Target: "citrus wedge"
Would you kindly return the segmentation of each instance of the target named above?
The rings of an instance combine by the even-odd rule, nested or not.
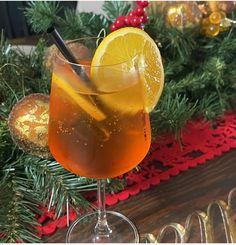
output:
[[[53,74],[53,80],[57,86],[61,88],[68,96],[69,98],[93,118],[98,121],[101,121],[105,119],[106,117],[106,115],[100,110],[99,110],[93,102],[91,98],[91,100],[87,99],[89,98],[88,96],[86,97],[81,94],[80,94],[67,82],[60,78],[54,73]]]
[[[132,83],[136,78],[132,77],[132,71],[134,68],[134,62],[128,62],[126,66],[126,71],[124,71],[123,66],[120,65],[114,66],[114,72],[109,76],[104,76],[104,70],[97,67],[102,66],[117,64],[128,61],[132,61],[136,57],[138,60],[136,64],[139,70],[139,79],[141,80],[145,110],[148,112],[152,111],[159,99],[163,90],[164,80],[164,74],[162,62],[159,50],[152,38],[144,31],[138,28],[129,27],[125,27],[111,33],[105,38],[103,40],[98,47],[93,58],[91,66],[91,78],[99,88],[108,88],[112,86],[111,83],[116,79],[122,81],[125,79],[125,82],[133,84]],[[128,105],[128,101],[120,102],[122,101],[112,100],[112,95],[110,98],[106,97],[106,103],[113,107],[119,107],[120,110],[127,111]]]

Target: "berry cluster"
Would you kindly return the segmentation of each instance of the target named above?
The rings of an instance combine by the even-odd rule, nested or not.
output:
[[[148,21],[148,17],[145,12],[145,7],[149,6],[148,5],[148,1],[146,0],[136,0],[137,5],[136,9],[129,12],[127,16],[119,16],[115,21],[110,27],[111,32],[126,26],[130,26],[134,27],[143,28],[143,24],[144,24]]]
[[[226,13],[222,11],[214,11],[207,17],[202,20],[202,32],[208,36],[213,37],[217,36],[220,32],[226,31],[231,25],[229,21],[228,21],[226,17]]]

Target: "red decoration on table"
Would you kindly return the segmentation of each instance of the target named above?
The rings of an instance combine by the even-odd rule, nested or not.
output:
[[[229,113],[218,119],[216,128],[212,128],[210,122],[205,122],[201,120],[191,121],[185,127],[182,134],[182,146],[171,135],[163,137],[152,144],[152,151],[143,161],[140,165],[140,171],[133,171],[123,176],[127,181],[127,185],[124,190],[118,193],[107,195],[106,200],[106,205],[113,205],[122,200],[126,200],[131,196],[135,195],[144,190],[148,190],[149,188],[160,184],[160,182],[169,180],[173,177],[178,175],[182,172],[206,163],[206,162],[236,147],[236,113]],[[57,220],[52,220],[53,214],[45,210],[44,214],[37,220],[43,225],[39,229],[39,233],[42,235],[49,235],[56,231],[57,228],[65,227],[67,224],[66,215]],[[72,221],[76,219],[76,215],[74,211],[70,210],[69,220]],[[97,193],[91,193],[91,195],[95,195]]]
[[[110,31],[112,32],[123,27],[129,26],[134,27],[142,28],[145,26],[143,26],[148,20],[148,18],[145,12],[145,7],[149,6],[148,5],[148,1],[144,0],[138,0],[136,1],[137,5],[136,9],[131,11],[127,14],[127,16],[118,16],[114,23],[112,23],[110,27]]]

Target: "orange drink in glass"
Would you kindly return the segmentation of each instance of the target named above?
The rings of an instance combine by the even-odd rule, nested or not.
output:
[[[52,83],[50,101],[50,112],[49,143],[51,151],[56,160],[64,167],[70,171],[79,175],[98,179],[115,177],[131,170],[145,157],[150,145],[150,126],[148,113],[144,111],[144,106],[142,92],[138,74],[135,70],[132,75],[126,75],[124,71],[124,87],[119,89],[115,81],[111,81],[114,87],[109,91],[100,91],[98,86],[94,92],[85,86],[84,90],[77,88],[78,79],[70,79],[70,73],[74,72],[69,65],[63,64],[63,61],[59,60],[54,65],[54,72],[52,78]],[[110,67],[98,67],[108,76],[112,76],[113,69],[127,64],[114,65]],[[127,108],[119,110],[119,100],[126,104]],[[109,100],[117,101],[117,106],[109,106]],[[66,88],[62,87],[65,83]],[[132,79],[131,83],[128,79]]]
[[[163,80],[158,85],[154,84],[151,90],[150,86],[152,77],[150,73],[150,66],[146,66],[147,55],[136,51],[144,39],[149,39],[144,45],[151,45],[154,53],[160,62],[160,57],[154,42],[142,31],[135,28],[128,29],[140,39],[138,45],[126,59],[120,58],[119,53],[115,56],[106,51],[110,41],[108,37],[103,40],[96,50],[98,39],[82,39],[68,43],[68,47],[72,46],[72,51],[78,61],[78,65],[68,62],[59,55],[55,58],[52,79],[50,99],[49,144],[52,155],[67,170],[81,176],[98,179],[98,212],[90,214],[78,219],[70,228],[67,235],[67,242],[139,242],[138,233],[133,223],[120,213],[105,210],[105,184],[104,179],[118,176],[131,170],[141,162],[149,150],[151,139],[151,133],[149,117],[149,110],[159,98],[162,88]],[[83,71],[89,79],[86,83],[78,71]],[[73,47],[78,42],[80,46],[79,52],[73,51]],[[161,62],[159,71],[155,70],[154,75],[163,72]],[[94,44],[95,56],[91,51],[91,44]],[[158,90],[158,95],[153,96],[154,90]],[[89,223],[82,222],[89,217]]]

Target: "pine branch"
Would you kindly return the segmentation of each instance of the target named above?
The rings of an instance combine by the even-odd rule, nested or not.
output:
[[[219,47],[216,51],[217,51],[218,56],[223,58],[225,60],[230,61],[233,59],[235,59],[236,51],[236,42],[234,41],[236,37],[236,27],[234,26],[232,26],[227,35],[223,40],[220,40]]]
[[[0,58],[0,102],[4,102],[4,108],[9,108],[6,110],[6,114],[9,114],[10,110],[14,104],[24,96],[31,93],[36,92],[49,92],[50,77],[48,76],[50,75],[43,66],[43,58],[44,56],[45,42],[41,39],[34,50],[28,55],[19,49],[12,47],[4,37],[2,34],[0,41],[0,51],[1,49]]]
[[[64,13],[65,13],[65,17],[62,30],[61,33],[65,39],[74,39],[82,37],[84,34],[84,36],[88,36],[87,30],[86,29],[80,16],[76,12],[76,10],[66,9]]]
[[[14,96],[17,101],[17,95],[13,88],[12,88],[11,84],[14,80],[14,87],[18,89],[22,88],[22,86],[20,74],[20,68],[19,68],[17,60],[18,56],[14,49],[13,49],[9,43],[5,38],[2,31],[0,39],[0,102],[2,102],[6,103],[6,101],[9,97]]]
[[[28,178],[32,178],[34,182],[34,188],[40,192],[42,202],[47,205],[49,210],[51,209],[55,211],[55,216],[58,217],[67,212],[63,207],[68,207],[68,202],[75,210],[79,208],[85,210],[91,208],[91,204],[83,197],[83,193],[87,191],[96,190],[96,184],[95,180],[91,180],[84,177],[79,177],[74,174],[69,172],[56,162],[54,161],[43,160],[36,157],[25,155],[21,160],[21,162],[24,167]]]
[[[102,7],[102,10],[106,13],[107,17],[110,21],[110,22],[114,22],[118,16],[124,16],[128,14],[132,9],[132,8],[131,4],[127,3],[127,1],[105,1],[105,2]]]
[[[32,185],[31,181],[23,177],[18,177],[15,175],[20,175],[24,173],[19,169],[11,169],[9,173],[5,175],[3,179],[1,179],[0,186],[1,190],[0,195],[0,221],[1,233],[0,242],[5,243],[28,242],[33,243],[41,241],[36,234],[36,225],[38,225],[35,217],[36,213],[39,213],[38,208],[39,204],[37,200],[38,197],[36,193],[31,189]]]
[[[204,97],[200,100],[199,101],[196,113],[197,116],[203,116],[206,120],[210,120],[213,121],[218,116],[223,114],[224,110],[222,107],[221,103],[219,103],[219,97],[217,93],[215,92],[208,94],[204,94]]]
[[[26,17],[29,24],[36,33],[45,32],[48,28],[49,27],[53,25],[60,24],[62,21],[58,14],[61,9],[59,5],[59,2],[53,1],[31,1],[25,9],[24,13]]]
[[[35,2],[31,2],[24,12],[29,24],[31,25],[33,30],[37,33],[44,32],[52,25],[57,27],[57,28],[65,39],[75,39],[87,36],[89,37],[93,36],[97,36],[103,27],[107,32],[109,27],[109,22],[104,16],[92,13],[77,13],[76,10],[67,9],[63,9],[62,17],[57,14],[61,9],[59,3],[53,2],[49,2],[37,1]]]
[[[97,182],[96,180],[78,176],[64,169],[61,165],[54,161],[43,160],[33,156],[25,155],[21,160],[22,164],[25,168],[26,173],[28,177],[33,179],[34,184],[34,188],[39,192],[41,197],[42,197],[41,201],[47,206],[49,210],[51,209],[55,211],[55,216],[57,217],[69,212],[64,208],[70,206],[79,211],[83,210],[85,211],[94,208],[91,204],[83,195],[85,192],[94,191],[97,189]],[[113,193],[119,191],[123,189],[126,181],[117,179],[118,180],[108,180],[108,190]]]
[[[149,23],[145,27],[145,31],[153,38],[160,48],[162,54],[164,58],[168,57],[168,59],[182,62],[186,62],[189,58],[196,47],[196,43],[195,38],[196,34],[190,30],[180,31],[168,25],[164,15],[160,9],[158,13],[154,13],[150,10],[149,19]]]
[[[16,151],[15,147],[12,148],[13,143],[11,138],[8,126],[7,120],[5,119],[0,119],[0,166],[4,167],[3,166],[12,158],[12,156],[16,154],[15,149]]]
[[[197,104],[189,103],[189,99],[185,95],[183,96],[177,94],[173,95],[164,92],[161,100],[159,104],[151,114],[151,122],[153,134],[154,137],[161,133],[174,133],[178,139],[181,135],[181,131],[183,127],[187,122],[195,113],[197,108]]]
[[[107,179],[107,183],[106,190],[108,193],[112,193],[113,194],[118,192],[124,190],[124,189],[126,185],[126,180],[125,178],[121,179],[117,178],[112,178],[114,179]]]
[[[77,14],[75,10],[66,9],[64,13],[65,16],[63,24],[60,29],[62,34],[65,39],[75,39],[85,37],[96,37],[103,28],[104,28],[106,32],[108,32],[109,26],[109,24],[107,20],[104,16],[92,13],[92,12],[88,13],[82,12],[83,13],[78,13]]]

